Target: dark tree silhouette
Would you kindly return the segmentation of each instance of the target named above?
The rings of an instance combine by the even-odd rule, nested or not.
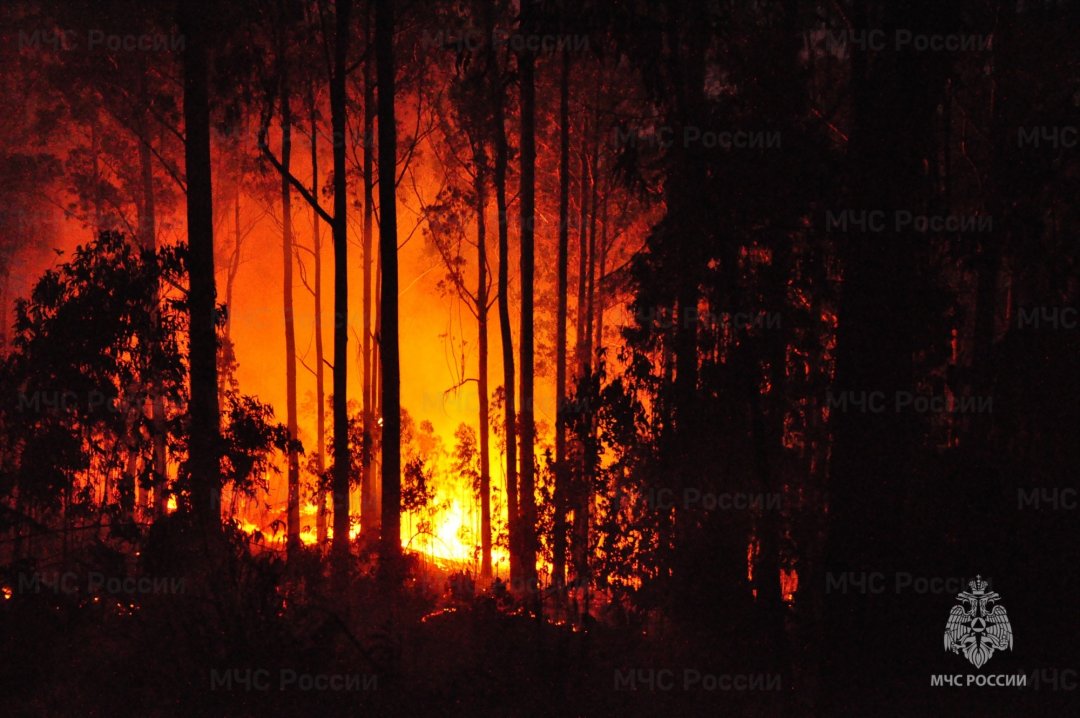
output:
[[[190,377],[191,383],[191,448],[189,460],[193,510],[206,530],[215,530],[220,521],[220,419],[217,390],[216,312],[213,243],[213,209],[210,152],[209,64],[208,56],[209,30],[205,23],[207,9],[204,3],[194,2],[180,5],[178,22],[186,37],[183,54],[185,151],[190,286],[188,302],[191,321]]]
[[[400,378],[399,355],[396,183],[395,179],[397,136],[394,106],[395,68],[393,47],[394,19],[394,0],[377,0],[375,8],[375,35],[378,90],[379,166],[383,168],[379,188],[381,213],[380,232],[380,258],[383,281],[381,306],[380,353],[383,379],[381,397],[383,417],[381,556],[383,564],[394,575],[398,570],[401,550],[400,535],[401,494],[400,421]]]

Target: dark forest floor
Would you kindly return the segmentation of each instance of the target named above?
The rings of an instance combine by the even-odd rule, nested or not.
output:
[[[456,589],[446,572],[414,564],[403,588],[388,591],[360,565],[344,591],[332,587],[323,557],[310,551],[291,569],[269,551],[253,556],[237,544],[209,575],[198,571],[131,591],[97,580],[121,575],[99,549],[70,556],[62,570],[45,571],[28,562],[7,567],[0,576],[6,590],[0,601],[0,716],[223,716],[271,718],[277,716],[968,716],[1027,716],[1073,715],[1075,692],[985,691],[975,693],[926,686],[929,667],[913,666],[910,675],[874,676],[844,691],[831,706],[815,708],[811,666],[800,667],[792,677],[778,675],[753,627],[730,621],[719,612],[695,622],[616,623],[602,611],[583,628],[561,618],[541,621],[499,595]],[[138,560],[138,576],[165,577],[184,559],[151,540]]]

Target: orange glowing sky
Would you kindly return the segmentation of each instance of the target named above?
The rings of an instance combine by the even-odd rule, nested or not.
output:
[[[475,380],[447,392],[464,377],[476,379],[478,352],[476,320],[460,300],[437,287],[447,274],[441,259],[418,226],[421,202],[433,202],[445,179],[438,157],[422,145],[413,156],[398,193],[399,239],[399,295],[402,405],[417,423],[430,421],[448,453],[453,450],[455,429],[463,421],[477,429],[479,407]],[[271,404],[282,423],[286,404],[282,245],[279,194],[257,199],[246,182],[242,196],[243,224],[263,206],[271,209],[243,240],[242,262],[234,284],[230,316],[241,391]],[[359,180],[350,182],[348,383],[350,400],[361,400],[360,333],[362,329],[361,188]],[[225,302],[227,265],[234,241],[232,213],[234,170],[220,138],[214,140],[215,213],[227,213],[214,229],[218,301]],[[555,418],[554,370],[544,351],[553,344],[553,322],[537,319],[536,389],[537,453],[550,444]],[[55,245],[70,251],[61,258],[42,248],[23,252],[22,265],[13,272],[12,291],[23,296],[44,269],[68,258],[74,245],[89,241],[89,229],[73,219],[60,220]],[[537,242],[537,314],[554,315],[554,261],[556,224],[543,211],[555,199],[540,191]],[[436,485],[436,501],[450,501],[449,508],[433,529],[443,543],[451,540],[460,525],[476,520],[475,498],[463,487]],[[298,357],[310,367],[315,367],[314,300],[294,268],[294,313]],[[323,333],[325,358],[330,362],[333,348],[333,252],[330,229],[325,223],[321,225],[323,273]],[[315,375],[298,362],[297,377],[300,440],[311,450],[315,450]],[[511,321],[517,354],[518,311],[516,206],[511,185],[510,230]],[[492,393],[503,384],[497,305],[489,312],[489,386]],[[293,193],[294,242],[312,248],[312,211],[302,197]],[[294,127],[292,172],[307,185],[311,175],[306,126]],[[158,242],[166,245],[184,237],[182,204],[172,213],[161,212],[158,217]],[[496,211],[492,201],[487,214],[487,246],[493,288],[498,267]],[[573,316],[576,299],[576,237],[572,237],[568,340],[571,351],[575,341]],[[270,476],[272,511],[265,515],[267,525],[286,501],[284,473]],[[493,431],[491,465],[493,488],[503,490],[505,472],[502,456]],[[465,244],[466,282],[471,290],[475,285],[475,247]],[[329,144],[321,138],[320,173],[330,169]],[[299,251],[309,283],[314,281],[311,251]],[[269,142],[275,153],[280,153],[280,130],[272,127]],[[491,408],[492,429],[503,421],[502,412]],[[253,137],[248,138],[247,155],[258,154]],[[325,368],[325,391],[331,391],[330,367]],[[409,541],[409,521],[403,521],[403,541]],[[464,230],[475,240],[474,221]],[[612,253],[612,266],[621,261],[619,253]],[[618,313],[609,312],[609,330]],[[460,545],[448,552],[456,554],[466,550]],[[411,124],[406,107],[403,125]],[[324,196],[321,201],[329,208],[332,200]],[[373,243],[378,246],[378,224]]]

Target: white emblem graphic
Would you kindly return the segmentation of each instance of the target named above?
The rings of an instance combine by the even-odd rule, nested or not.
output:
[[[945,650],[963,654],[976,668],[981,668],[997,650],[1013,649],[1013,633],[1004,606],[1000,605],[1000,595],[993,591],[987,592],[988,583],[977,576],[974,581],[969,582],[970,592],[964,591],[957,595],[958,604],[952,608],[946,624],[944,639]]]

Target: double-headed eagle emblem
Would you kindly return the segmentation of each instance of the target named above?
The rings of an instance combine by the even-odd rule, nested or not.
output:
[[[1004,606],[1000,605],[1000,595],[993,591],[987,591],[988,583],[977,576],[974,581],[969,582],[970,591],[963,591],[957,595],[958,604],[952,608],[946,624],[944,639],[945,650],[963,654],[976,668],[981,668],[997,650],[1013,649],[1013,633]]]

